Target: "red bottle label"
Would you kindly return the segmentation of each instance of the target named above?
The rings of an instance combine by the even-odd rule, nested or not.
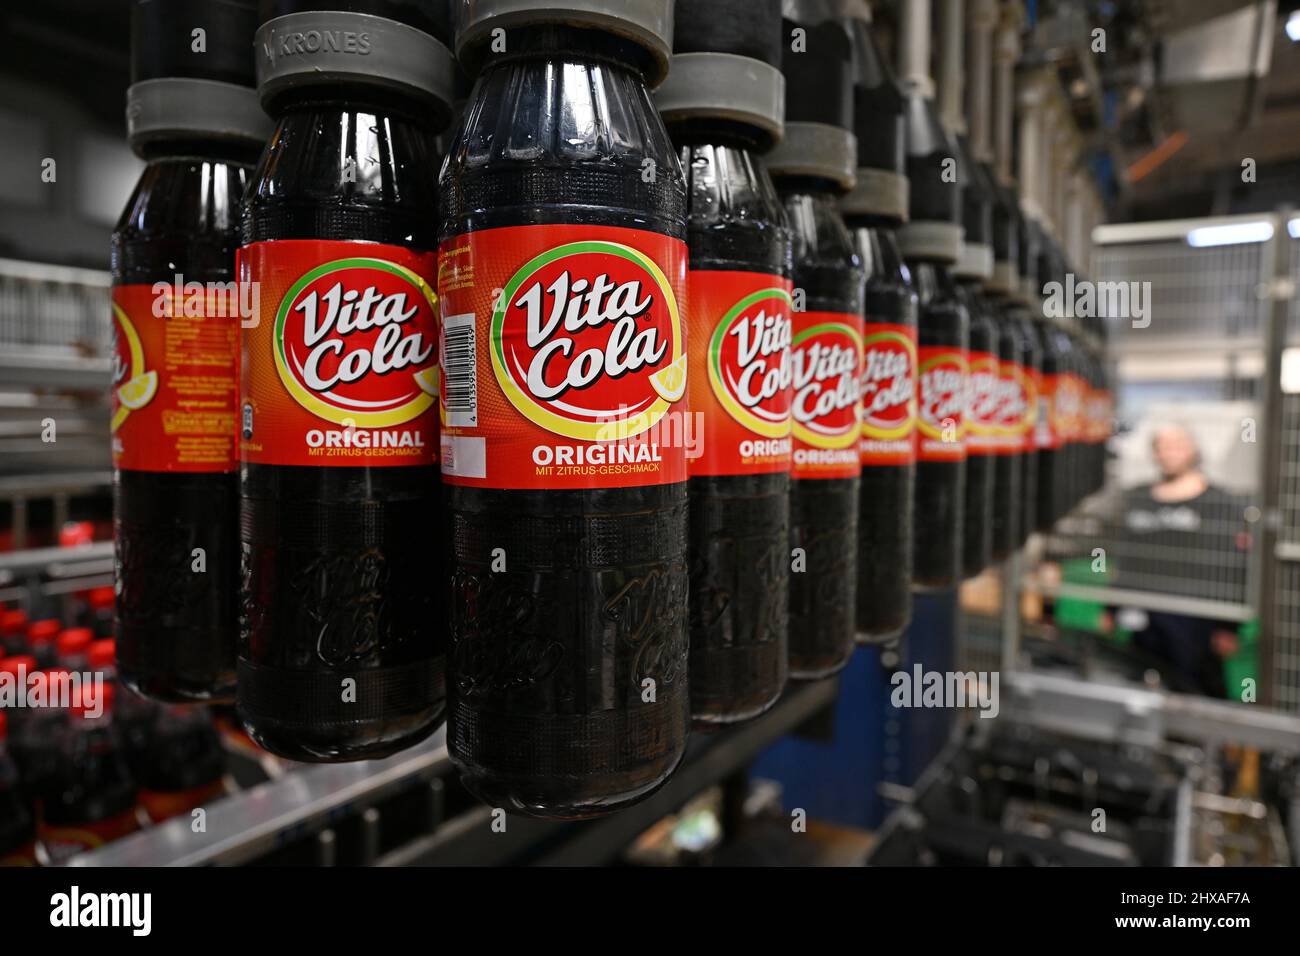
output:
[[[986,455],[994,453],[997,447],[997,405],[1000,399],[999,387],[1000,364],[996,355],[979,351],[970,351],[968,357],[966,428],[966,454]]]
[[[860,461],[863,467],[899,466],[913,463],[915,456],[915,433],[917,413],[916,384],[917,352],[915,327],[888,323],[868,323],[864,325],[860,444]]]
[[[1078,441],[1081,418],[1080,379],[1072,374],[1065,373],[1057,376],[1053,402],[1054,423],[1053,428],[1058,446]]]
[[[1021,430],[1022,440],[1021,452],[1033,453],[1037,450],[1038,431],[1043,412],[1042,404],[1043,376],[1041,370],[1030,368],[1025,369],[1026,401],[1025,420]]]
[[[112,291],[112,448],[114,468],[137,471],[202,473],[234,471],[236,464],[235,444],[239,333],[238,297],[196,290],[192,295],[177,295],[173,285],[160,283],[115,286]]]
[[[258,284],[258,318],[243,330],[240,422],[240,460],[254,464],[356,467],[429,465],[437,460],[436,398],[438,390],[436,299],[429,284],[436,264],[436,255],[377,243],[309,240],[278,240],[255,243],[240,250],[240,279]]]
[[[963,461],[966,456],[966,425],[965,414],[968,397],[968,369],[966,352],[949,346],[923,346],[918,347],[918,388],[917,461],[944,462]]]
[[[1090,389],[1088,393],[1088,414],[1089,440],[1094,443],[1104,443],[1110,438],[1112,429],[1112,413],[1110,393],[1104,389]]]
[[[1060,423],[1057,408],[1058,389],[1062,375],[1044,373],[1039,376],[1039,392],[1038,413],[1035,431],[1035,448],[1039,450],[1055,450],[1061,446],[1059,427]]]
[[[795,312],[793,318],[792,361],[794,389],[792,403],[794,444],[791,474],[796,479],[837,479],[858,476],[861,467],[858,446],[860,418],[863,319],[859,314],[833,312]]]
[[[576,489],[657,485],[685,481],[688,444],[695,443],[684,401],[687,385],[686,329],[678,306],[685,301],[687,249],[682,241],[647,231],[612,227],[548,225],[489,229],[452,238],[440,247],[438,286],[442,309],[442,469],[446,483],[476,487],[526,489]]]
[[[700,438],[698,455],[688,458],[689,475],[716,476],[788,472],[791,463],[792,335],[791,281],[778,276],[758,273],[707,270],[688,273],[689,314],[688,327],[688,403]]]
[[[995,450],[997,454],[1019,454],[1025,449],[1025,434],[1032,426],[1035,397],[1032,372],[1015,362],[1003,362],[999,364],[998,397],[994,411]]]

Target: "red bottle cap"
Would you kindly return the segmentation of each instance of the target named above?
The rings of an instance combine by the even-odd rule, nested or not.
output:
[[[84,718],[88,712],[98,712],[99,717],[111,713],[114,689],[112,684],[104,683],[97,688],[93,683],[83,683],[80,688],[80,693],[76,695],[69,709],[70,713],[74,716]]]
[[[0,673],[7,673],[17,676],[20,668],[29,674],[37,671],[38,665],[35,657],[28,655],[17,655],[0,659]]]
[[[0,634],[6,635],[22,634],[28,626],[28,614],[22,610],[8,610],[0,614]]]
[[[62,623],[56,619],[42,619],[31,623],[28,628],[27,634],[29,641],[33,644],[40,644],[55,641],[62,628]]]
[[[90,521],[64,522],[59,534],[59,544],[63,547],[72,547],[91,544],[94,538],[94,526]]]
[[[115,595],[114,588],[110,586],[105,586],[96,588],[90,590],[88,594],[88,601],[91,608],[95,610],[110,610],[114,607],[115,601]]]
[[[94,640],[94,632],[88,628],[71,628],[63,631],[59,637],[57,647],[59,656],[65,658],[85,653]]]
[[[94,641],[90,644],[88,652],[88,662],[90,667],[95,670],[103,669],[115,665],[115,641],[109,638]]]

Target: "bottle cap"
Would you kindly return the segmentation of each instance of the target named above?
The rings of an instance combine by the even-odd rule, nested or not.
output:
[[[764,159],[770,173],[775,176],[807,176],[833,180],[846,194],[852,190],[856,182],[856,139],[850,131],[838,126],[805,122],[786,122],[784,139]]]
[[[62,623],[56,619],[41,619],[33,622],[29,625],[27,635],[29,641],[34,645],[55,641],[62,628]]]
[[[644,78],[652,88],[661,83],[668,72],[673,43],[673,0],[566,0],[562,3],[545,0],[462,0],[456,21],[456,54],[469,72],[476,72],[490,52],[493,40],[504,35],[508,50],[508,33],[513,28],[546,24],[571,26],[610,33],[634,44],[648,56]]]
[[[673,54],[700,53],[724,53],[757,60],[780,69],[783,44],[781,0],[676,0],[673,11]]]
[[[107,682],[82,682],[68,709],[71,714],[76,717],[86,717],[88,712],[98,712],[98,716],[105,716],[111,713],[114,697],[114,685]]]
[[[114,666],[116,658],[115,641],[110,638],[93,641],[89,646],[88,655],[88,666],[93,670],[98,670]]]
[[[89,521],[66,521],[59,530],[58,541],[59,547],[76,547],[91,544],[94,540],[94,523]]]
[[[261,23],[286,15],[309,12],[338,12],[364,14],[399,22],[434,37],[447,47],[451,47],[453,9],[460,0],[261,0]]]
[[[782,24],[785,42],[781,69],[786,79],[785,138],[766,158],[766,165],[773,176],[805,176],[832,180],[846,193],[855,186],[858,148],[852,129],[850,60],[851,50],[843,25],[818,4],[800,0],[786,3],[787,17]]]
[[[0,634],[4,635],[21,634],[28,628],[28,616],[25,611],[17,609],[15,610],[7,610],[0,614]]]
[[[435,127],[444,128],[450,119],[456,67],[449,49],[430,31],[436,28],[432,1],[422,0],[418,3],[387,0],[278,0],[268,5],[271,15],[258,29],[255,42],[258,89],[263,105],[271,111],[282,94],[307,87],[349,84],[376,87],[419,102],[431,110]]]
[[[131,13],[131,84],[161,78],[191,78],[249,87],[254,86],[254,69],[251,42],[258,23],[256,0],[134,0]]]
[[[722,119],[747,126],[757,131],[768,144],[778,143],[783,135],[785,80],[779,69],[753,58],[718,52],[675,53],[669,75],[655,93],[655,103],[666,123],[691,119]]]
[[[93,631],[88,628],[71,628],[63,631],[58,638],[57,646],[59,657],[64,658],[82,654],[87,651],[94,639]]]
[[[95,610],[110,610],[114,608],[115,602],[115,592],[113,587],[109,586],[105,586],[92,589],[88,595],[88,602],[91,608]]]
[[[941,262],[951,265],[959,261],[962,253],[963,229],[959,224],[935,220],[912,220],[901,225],[896,233],[899,249],[904,258]]]
[[[38,663],[32,655],[17,655],[0,659],[0,673],[8,673],[16,676],[21,669],[27,673],[35,673],[38,669]]]
[[[906,174],[904,108],[903,94],[887,61],[880,49],[871,25],[870,9],[863,0],[844,0],[841,10],[852,45],[853,119],[858,148],[856,185],[840,205],[846,215],[880,216],[900,224],[908,219],[909,184]]]
[[[218,139],[262,145],[274,127],[260,108],[254,89],[254,65],[252,38],[258,22],[254,0],[136,0],[132,13],[132,85],[128,88],[126,113],[128,140],[137,153],[152,142],[181,139]]]

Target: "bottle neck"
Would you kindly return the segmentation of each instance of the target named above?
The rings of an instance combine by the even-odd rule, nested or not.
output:
[[[710,118],[671,122],[665,125],[675,147],[711,146],[728,148],[743,152],[758,154],[765,151],[770,145],[758,131],[748,125],[720,119]]]
[[[828,178],[808,176],[792,176],[773,174],[772,178],[779,194],[784,198],[795,195],[805,195],[815,200],[836,201],[843,191],[837,182]]]
[[[263,146],[249,142],[220,139],[190,139],[151,142],[140,147],[140,156],[149,163],[195,159],[251,167],[256,165]]]
[[[306,114],[333,113],[339,114],[360,113],[396,118],[408,123],[428,127],[430,134],[434,132],[430,115],[411,99],[367,84],[356,84],[349,86],[307,87],[284,93],[274,104],[274,114],[280,122],[291,121]]]
[[[535,24],[511,31],[504,52],[485,52],[482,62],[482,74],[512,63],[530,60],[559,63],[596,61],[615,69],[637,73],[642,82],[652,63],[651,54],[639,45],[605,31],[560,24]]]
[[[874,232],[892,233],[902,224],[897,218],[888,216],[872,214],[845,214],[846,225],[853,229],[868,229]]]

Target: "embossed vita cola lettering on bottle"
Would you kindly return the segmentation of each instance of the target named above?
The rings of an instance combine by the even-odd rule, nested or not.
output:
[[[796,17],[782,22],[787,42],[782,56],[786,83],[786,137],[766,159],[792,229],[794,269],[793,366],[793,432],[790,555],[790,676],[810,681],[830,676],[845,666],[854,648],[858,537],[859,453],[864,271],[837,203],[854,185],[858,151],[853,137],[849,38],[840,22],[820,18],[817,4],[796,3],[786,9]]]
[[[239,198],[271,127],[253,88],[252,38],[257,22],[253,3],[228,0],[137,0],[132,7],[132,85],[128,92],[128,134],[133,150],[148,162],[112,236],[112,268],[114,521],[117,649],[123,681],[143,694],[172,701],[223,699],[234,696],[238,554],[236,427],[239,322],[244,307],[235,285]],[[192,50],[194,29],[206,30],[206,51]]]
[[[758,158],[783,134],[784,82],[779,69],[781,44],[780,0],[719,3],[715,0],[677,0],[675,7],[675,53],[667,81],[656,91],[656,101],[681,158],[688,194],[688,402],[699,428],[699,452],[689,459],[690,683],[693,722],[706,729],[755,717],[776,702],[785,684],[788,669],[789,481],[791,442],[791,360],[790,239],[779,197]]]
[[[244,209],[240,276],[259,290],[259,321],[243,330],[240,422],[242,591],[238,710],[252,738],[275,753],[303,760],[330,761],[382,756],[431,733],[444,714],[445,622],[437,426],[438,338],[434,292],[436,256],[436,181],[431,142],[447,116],[453,60],[436,35],[436,3],[369,0],[366,4],[274,0],[257,37],[259,92],[279,123],[251,185]]]
[[[669,0],[551,4],[484,0],[461,8],[457,38],[460,60],[478,79],[441,175],[442,229],[438,283],[443,315],[443,466],[452,534],[449,749],[467,787],[493,806],[545,817],[585,817],[617,809],[648,796],[668,778],[682,757],[689,726],[687,606],[687,433],[686,198],[681,166],[646,88],[664,79],[671,51],[672,11]]]
[[[854,118],[858,149],[857,181],[852,192],[842,200],[841,207],[867,274],[865,291],[860,456],[861,465],[856,607],[856,636],[859,643],[884,643],[902,634],[911,619],[912,528],[915,463],[917,297],[893,233],[908,215],[908,183],[905,173],[903,97],[867,21],[856,16],[846,21],[854,49]]]

